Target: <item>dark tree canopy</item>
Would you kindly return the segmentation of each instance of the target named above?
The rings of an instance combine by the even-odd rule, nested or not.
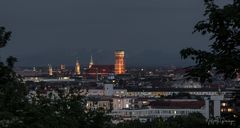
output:
[[[17,124],[19,123],[19,119],[18,117],[23,114],[22,113],[23,108],[25,105],[25,97],[27,93],[26,92],[26,88],[24,84],[22,83],[21,79],[13,70],[14,63],[18,60],[14,57],[11,56],[7,58],[6,63],[2,62],[0,62],[0,127],[6,127],[11,125],[7,125],[11,123],[13,124]],[[7,45],[7,41],[11,40],[10,39],[11,33],[12,32],[6,31],[4,27],[0,27],[0,49]]]
[[[233,0],[232,3],[221,7],[215,4],[214,0],[205,0],[205,11],[204,15],[206,19],[198,22],[194,28],[194,32],[201,32],[202,35],[208,35],[210,36],[209,40],[213,43],[209,47],[209,51],[198,50],[191,48],[187,48],[180,51],[181,55],[183,59],[189,58],[195,61],[196,65],[193,68],[188,75],[195,77],[200,77],[202,83],[206,80],[211,80],[211,71],[214,70],[218,74],[222,74],[226,80],[226,78],[235,78],[240,71],[240,0]]]
[[[11,32],[10,31],[6,31],[5,28],[6,27],[0,27],[0,48],[4,47],[4,46],[8,43],[6,42],[10,40]]]
[[[224,6],[219,6],[215,4],[214,0],[205,0],[205,11],[204,16],[207,18],[201,21],[196,24],[194,28],[194,32],[199,32],[203,35],[210,36],[209,41],[211,41],[211,45],[209,45],[209,51],[197,50],[192,48],[188,48],[181,50],[180,54],[183,59],[189,58],[195,61],[196,65],[191,68],[193,69],[189,71],[187,75],[189,77],[198,77],[202,83],[206,81],[211,81],[214,75],[218,75],[223,76],[224,79],[233,79],[240,75],[240,0],[231,0],[231,3]],[[239,121],[240,117],[239,113],[235,113],[238,117],[236,122],[239,127]],[[238,91],[236,95],[240,94]],[[237,96],[235,96],[236,101]]]
[[[104,112],[96,110],[87,110],[85,102],[84,97],[80,95],[76,95],[75,92],[80,90],[71,89],[70,94],[63,94],[60,90],[57,98],[51,98],[53,97],[51,93],[46,96],[42,96],[42,94],[37,92],[37,94],[33,96],[30,95],[28,88],[23,82],[20,76],[19,76],[13,71],[14,63],[18,60],[14,57],[11,56],[6,59],[6,62],[0,62],[0,127],[3,128],[108,128],[111,126],[110,117],[106,116]],[[0,27],[0,48],[3,48],[8,42],[10,40],[11,32],[6,31],[4,27]]]

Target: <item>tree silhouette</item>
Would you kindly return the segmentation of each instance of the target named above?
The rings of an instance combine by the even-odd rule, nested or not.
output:
[[[240,29],[240,0],[233,0],[233,2],[222,7],[220,7],[214,3],[214,0],[205,0],[205,11],[204,15],[206,19],[198,22],[194,28],[194,32],[200,32],[204,35],[210,35],[209,39],[213,43],[209,46],[210,50],[209,51],[197,50],[192,48],[188,48],[181,50],[180,54],[183,59],[189,58],[195,61],[196,65],[193,68],[188,74],[188,76],[199,77],[201,78],[201,83],[207,80],[211,80],[211,75],[210,71],[214,70],[218,74],[223,75],[225,79],[230,78],[235,78],[240,70]]]
[[[211,72],[213,71],[217,75],[223,75],[225,79],[235,79],[240,72],[240,0],[232,0],[231,3],[221,7],[215,4],[214,0],[205,0],[205,11],[204,15],[206,19],[198,22],[194,28],[194,32],[201,32],[202,35],[208,35],[210,36],[209,40],[213,43],[209,47],[209,51],[197,50],[192,48],[188,48],[181,50],[180,54],[183,59],[189,58],[195,61],[196,65],[192,69],[187,75],[189,77],[199,77],[202,83],[206,81],[206,80],[210,81],[213,76]],[[234,115],[238,117],[236,122],[239,126],[240,115],[237,111]],[[240,92],[237,92],[235,98],[239,98]]]
[[[14,63],[18,60],[14,57],[11,56],[7,58],[6,62],[0,62],[0,127],[3,128],[108,128],[112,125],[109,117],[104,114],[106,113],[95,110],[87,110],[84,97],[77,93],[79,90],[74,89],[70,89],[70,93],[67,94],[57,90],[58,92],[58,97],[54,97],[51,93],[47,96],[43,96],[38,90],[37,95],[33,96],[29,96],[29,91],[26,85],[22,81],[21,77],[16,74],[13,69]],[[0,48],[5,47],[11,36],[11,32],[6,31],[4,27],[0,27]]]
[[[24,101],[26,94],[26,89],[24,84],[22,84],[21,79],[13,70],[13,66],[17,59],[11,56],[7,58],[6,63],[2,62],[0,62],[0,127],[14,127],[14,125],[16,125],[20,123],[20,118],[19,118],[22,114],[23,107],[25,104],[25,99]],[[6,42],[10,40],[11,32],[7,31],[6,31],[4,27],[0,27],[0,48],[3,48],[8,43]]]

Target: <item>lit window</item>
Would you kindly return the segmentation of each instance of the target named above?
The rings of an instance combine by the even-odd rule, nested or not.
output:
[[[177,114],[176,110],[175,112],[174,110],[174,114]]]
[[[226,103],[222,103],[223,108],[224,107],[228,105]]]
[[[233,110],[234,109],[228,108],[228,112],[232,112]]]

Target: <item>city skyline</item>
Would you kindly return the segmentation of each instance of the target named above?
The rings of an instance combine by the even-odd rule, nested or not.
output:
[[[39,1],[25,0],[1,1],[0,16],[0,116],[0,128],[12,128],[16,127],[25,128],[69,128],[147,128],[217,128],[240,128],[240,16],[240,0],[128,0],[43,0]]]
[[[12,31],[12,36],[7,47],[0,51],[1,59],[11,55],[17,57],[19,61],[16,66],[46,65],[50,63],[53,65],[63,64],[72,65],[77,57],[87,65],[92,54],[96,63],[103,64],[110,64],[114,63],[114,56],[112,56],[115,50],[122,49],[126,52],[126,66],[136,65],[143,66],[158,66],[175,65],[180,66],[193,64],[189,61],[181,60],[179,52],[182,48],[191,47],[203,49],[207,49],[209,42],[207,38],[202,36],[198,33],[192,34],[194,25],[200,20],[204,19],[202,15],[204,10],[203,1],[193,1],[189,0],[179,1],[163,1],[151,0],[153,1],[133,0],[111,1],[107,0],[97,1],[98,0],[82,1],[43,1],[33,2],[28,0],[20,2],[16,0],[14,1],[4,1],[0,10],[1,25],[5,26],[7,30]]]

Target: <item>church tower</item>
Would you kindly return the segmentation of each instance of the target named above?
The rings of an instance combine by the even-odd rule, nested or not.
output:
[[[90,62],[88,68],[91,68],[92,67],[94,63],[93,62],[93,57],[91,56]]]
[[[53,76],[53,70],[51,65],[49,63],[48,68],[48,74],[49,76]]]
[[[80,68],[81,70],[80,64],[78,58],[76,61],[75,69],[75,73],[76,75],[80,75],[81,73]]]
[[[118,74],[116,75],[121,74],[125,74],[125,64],[124,55],[124,51],[122,50],[117,50],[119,51],[115,51],[115,74]]]

